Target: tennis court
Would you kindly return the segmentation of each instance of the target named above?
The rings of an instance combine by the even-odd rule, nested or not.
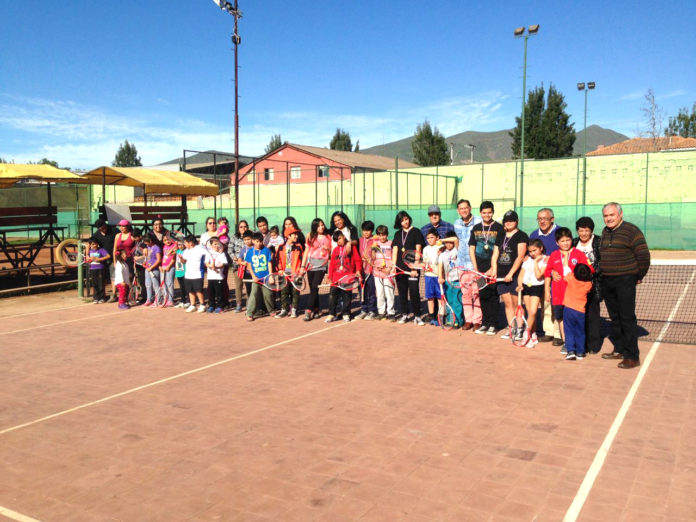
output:
[[[497,338],[406,324],[358,321],[346,324],[263,319],[249,324],[238,314],[208,315],[138,308],[123,313],[110,306],[83,305],[73,292],[0,300],[0,343],[4,370],[0,378],[0,520],[301,520],[575,520],[694,520],[696,476],[696,351],[692,346],[643,342],[641,371],[620,371],[614,362],[594,357],[567,363],[549,343],[531,350],[514,347]]]

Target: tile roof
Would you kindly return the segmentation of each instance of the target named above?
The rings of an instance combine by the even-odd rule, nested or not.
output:
[[[594,156],[623,154],[653,152],[665,150],[686,149],[696,149],[696,138],[685,138],[678,136],[666,136],[668,137],[650,138],[634,138],[608,146],[600,146],[594,151],[587,153],[587,156]]]
[[[323,157],[351,167],[375,169],[380,170],[393,170],[395,165],[395,159],[377,155],[365,154],[358,152],[339,151],[326,148],[317,147],[293,144],[287,144],[296,149],[304,151],[314,155]],[[400,159],[399,162],[399,169],[406,168],[417,168],[419,165]]]

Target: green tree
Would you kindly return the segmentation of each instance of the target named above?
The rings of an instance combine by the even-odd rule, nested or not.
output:
[[[265,149],[265,153],[267,154],[281,147],[283,143],[282,142],[280,133],[272,136],[270,141],[268,145],[267,145]]]
[[[424,166],[431,166],[446,165],[450,163],[447,144],[445,138],[440,132],[436,126],[433,130],[427,118],[423,124],[418,124],[411,144],[415,163]]]
[[[646,124],[646,129],[642,134],[652,139],[653,145],[653,150],[657,150],[657,141],[661,134],[663,122],[663,109],[657,104],[655,94],[652,88],[649,88],[644,97],[644,102],[641,111],[644,115]]]
[[[359,141],[358,139],[354,147],[353,152],[359,152],[360,150],[360,146]]]
[[[525,106],[525,157],[540,159],[558,158],[571,156],[576,136],[573,124],[569,123],[569,116],[566,112],[567,105],[564,100],[564,96],[551,84],[547,95],[543,85],[530,91]],[[516,117],[516,126],[509,134],[512,138],[511,146],[513,159],[520,158],[521,138],[521,117]]]
[[[4,163],[10,163],[4,158],[0,157],[0,163],[6,164]]]
[[[39,161],[36,163],[39,164],[50,165],[56,168],[59,168],[59,166],[57,162],[52,160],[50,160],[44,157]]]
[[[350,134],[342,129],[337,128],[336,132],[331,141],[329,146],[331,150],[352,151],[352,142],[350,136]]]
[[[680,108],[678,115],[675,117],[669,117],[669,123],[667,128],[665,128],[665,135],[670,136],[677,135],[683,137],[692,137],[696,138],[696,101],[693,105],[690,115],[687,107]]]
[[[112,166],[121,167],[135,167],[142,166],[141,159],[134,144],[130,144],[127,139],[125,142],[120,145],[118,150],[112,163]]]

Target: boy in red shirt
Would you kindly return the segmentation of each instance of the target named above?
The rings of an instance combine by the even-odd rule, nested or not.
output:
[[[564,309],[563,321],[567,354],[565,360],[585,359],[585,312],[588,292],[592,289],[592,271],[588,265],[577,263],[574,268],[573,272],[564,277],[567,284],[563,303]]]
[[[351,322],[351,317],[350,313],[352,297],[352,289],[345,290],[339,287],[336,283],[347,282],[352,278],[359,279],[362,268],[362,264],[358,248],[350,243],[347,243],[345,236],[340,230],[336,230],[333,235],[332,239],[337,245],[333,250],[331,254],[328,272],[329,278],[332,284],[329,296],[329,314],[324,322],[330,323],[335,319],[339,310],[342,313],[344,322]],[[342,299],[342,304],[339,309],[339,305]]]
[[[586,256],[582,251],[572,246],[572,232],[567,227],[559,227],[555,232],[555,238],[559,249],[553,252],[549,257],[545,272],[545,301],[551,301],[553,318],[558,321],[562,337],[565,340],[563,321],[563,305],[567,284],[565,276],[572,273],[576,265],[580,263],[589,266]],[[564,344],[560,352],[566,354],[567,350]]]

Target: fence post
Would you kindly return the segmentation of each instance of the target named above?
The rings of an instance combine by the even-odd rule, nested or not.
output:
[[[398,156],[396,156],[395,159],[395,196],[396,194],[395,202],[395,206],[398,210],[399,204],[399,187],[398,166]]]
[[[82,248],[83,242],[78,238],[77,248],[78,250],[77,263],[78,291],[78,295],[82,298],[84,298],[83,272],[83,259]]]
[[[647,226],[648,218],[647,220],[648,208],[648,194],[649,172],[649,151],[646,155],[646,170],[645,181],[644,212],[644,216],[643,233],[647,236]]]
[[[286,216],[290,216],[290,175],[289,162],[286,162],[286,212]]]

